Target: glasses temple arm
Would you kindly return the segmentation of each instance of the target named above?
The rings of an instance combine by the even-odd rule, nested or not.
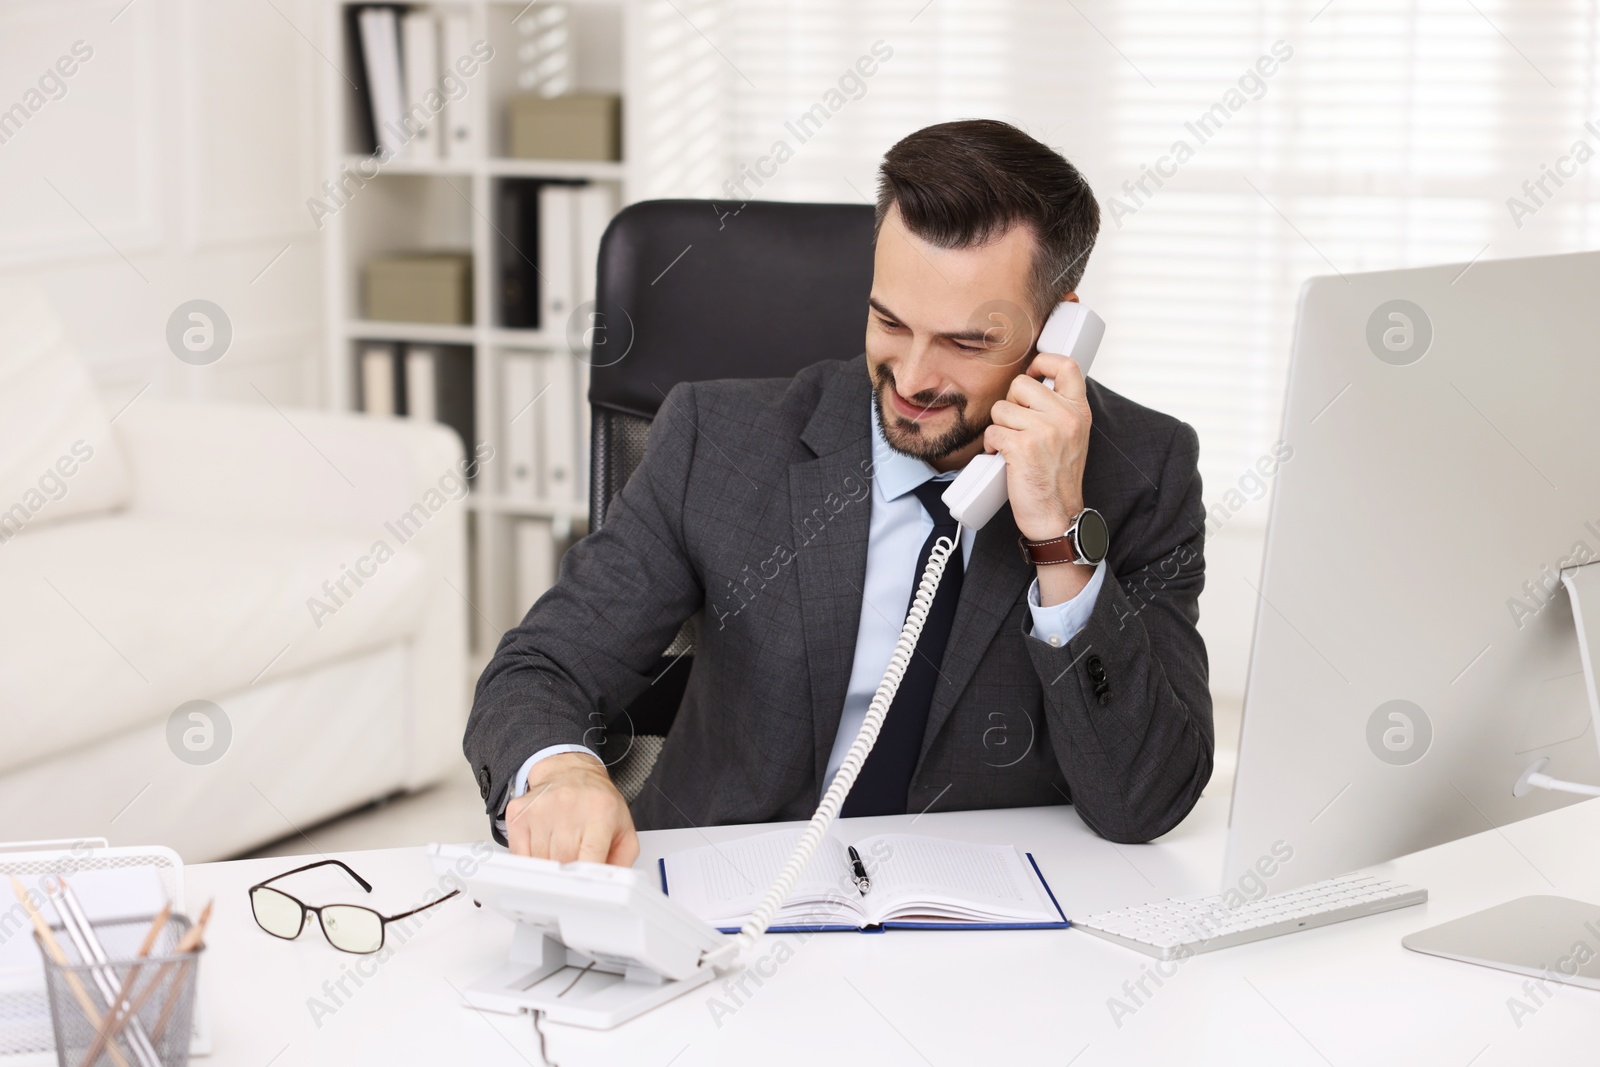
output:
[[[251,888],[258,888],[291,875],[327,865],[335,865],[341,868],[369,894],[372,890],[372,886],[345,863],[336,859],[324,859],[277,875],[258,884]]]
[[[435,900],[409,911],[391,916],[383,917],[386,923],[405,918],[430,908],[461,893],[457,888]]]

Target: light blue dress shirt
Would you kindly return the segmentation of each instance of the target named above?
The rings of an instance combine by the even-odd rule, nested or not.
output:
[[[897,642],[918,575],[911,572],[934,523],[912,491],[929,479],[952,481],[958,472],[940,473],[923,460],[894,451],[887,443],[878,419],[876,402],[872,402],[873,452],[872,502],[864,591],[853,664],[841,717],[824,779],[830,783],[857,734]],[[1103,579],[1106,562],[1100,561],[1083,591],[1060,605],[1041,607],[1037,578],[1030,586],[1028,598],[1032,619],[1031,637],[1059,648],[1068,642],[1089,622]],[[593,752],[584,746],[565,744],[540,749],[521,766],[512,785],[511,798],[525,794],[528,771],[541,759],[566,752]],[[963,566],[969,561],[977,530],[962,527]]]
[[[864,593],[854,658],[841,718],[827,766],[825,783],[830,783],[858,733],[900,635],[915,586],[921,575],[911,572],[935,523],[912,491],[928,480],[952,481],[959,472],[940,473],[923,460],[894,451],[886,441],[873,403],[873,491]],[[1037,578],[1030,586],[1028,597],[1033,623],[1031,637],[1058,647],[1070,641],[1088,623],[1102,583],[1105,563],[1101,560],[1083,591],[1060,605],[1041,607]],[[963,566],[969,562],[977,530],[962,526]]]

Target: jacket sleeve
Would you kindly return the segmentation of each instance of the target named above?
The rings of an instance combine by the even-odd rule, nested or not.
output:
[[[1214,740],[1207,653],[1198,629],[1198,599],[1204,584],[1205,515],[1198,469],[1198,438],[1191,425],[1179,423],[1168,449],[1152,506],[1137,512],[1113,536],[1132,546],[1119,571],[1109,567],[1086,626],[1059,648],[1032,639],[1025,642],[1042,686],[1052,745],[1080,817],[1102,837],[1121,843],[1147,842],[1173,829],[1194,807],[1213,770]]]
[[[533,605],[521,623],[504,635],[477,685],[463,746],[491,819],[503,810],[517,770],[534,752],[554,744],[595,745],[600,732],[602,696],[627,706],[654,681],[653,668],[682,625],[703,604],[704,592],[683,537],[683,511],[697,437],[694,386],[685,382],[669,392],[650,428],[644,459],[609,508],[602,528],[579,541],[563,556],[558,582]]]

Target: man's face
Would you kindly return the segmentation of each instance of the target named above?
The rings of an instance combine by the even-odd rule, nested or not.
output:
[[[1012,380],[1026,368],[1035,338],[1043,324],[1034,320],[1028,283],[1036,241],[1030,229],[1018,225],[984,245],[963,249],[941,249],[906,231],[896,206],[887,212],[877,240],[865,350],[885,437],[893,449],[923,459],[939,470],[957,469],[983,450],[981,439],[994,403],[1004,398]]]

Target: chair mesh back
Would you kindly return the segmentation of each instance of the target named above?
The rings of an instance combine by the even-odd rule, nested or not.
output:
[[[642,461],[651,421],[635,415],[608,411],[597,407],[592,409],[590,504],[590,527],[597,531],[602,525],[612,502]]]
[[[611,411],[593,405],[591,427],[590,530],[598,530],[602,525],[613,501],[643,460],[651,421],[636,415]],[[663,655],[664,661],[675,661],[685,656],[693,646],[697,631],[696,619],[692,618],[686,621]],[[686,674],[689,664],[681,664],[681,673]]]

